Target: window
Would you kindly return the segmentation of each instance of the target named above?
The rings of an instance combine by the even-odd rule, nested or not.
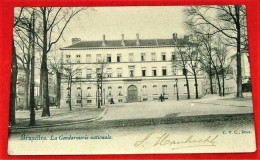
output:
[[[164,96],[166,94],[168,94],[168,92],[167,85],[162,85],[163,92]]]
[[[130,77],[133,77],[134,75],[134,70],[132,69],[130,69]]]
[[[118,94],[119,96],[123,96],[122,91],[122,87],[120,85],[118,88]]]
[[[144,69],[142,69],[142,76],[146,76],[146,70]]]
[[[108,88],[108,95],[111,96],[112,94],[112,87],[110,85]]]
[[[129,61],[132,62],[134,58],[133,53],[129,53]]]
[[[91,97],[91,87],[87,87],[87,97]]]
[[[155,84],[153,87],[153,94],[156,95],[157,95],[157,86]]]
[[[118,77],[122,77],[122,68],[117,68],[117,75]]]
[[[66,55],[66,62],[69,63],[71,62],[70,58],[71,56],[70,55]]]
[[[117,54],[117,62],[121,62],[121,54]]]
[[[107,77],[112,77],[112,68],[107,68]]]
[[[141,61],[145,61],[145,53],[141,53]]]
[[[111,62],[112,61],[111,54],[108,54],[107,57],[107,62]]]
[[[96,60],[97,62],[101,62],[102,60],[101,54],[97,54],[96,56]]]
[[[92,103],[92,100],[87,100],[88,105],[89,104]]]
[[[82,102],[81,101],[81,100],[77,100],[77,104]]]
[[[174,52],[172,54],[172,60],[176,60],[176,56]]]
[[[152,61],[156,61],[156,53],[151,53],[151,57]]]
[[[80,63],[80,58],[81,56],[80,55],[76,55],[77,64],[78,63]]]
[[[152,68],[152,72],[153,76],[157,76],[157,72],[156,68]]]
[[[89,63],[91,62],[91,56],[92,55],[88,54],[86,56],[86,62]]]
[[[91,74],[92,70],[91,69],[87,69],[87,78],[90,79],[91,78]]]
[[[166,55],[164,51],[162,54],[162,61],[166,61]]]
[[[162,75],[165,76],[167,75],[167,72],[166,67],[163,67],[162,71]]]
[[[77,97],[80,97],[81,95],[81,88],[79,87],[77,87]]]
[[[81,69],[77,69],[76,72],[76,78],[81,78],[82,76],[82,70]]]
[[[123,102],[123,99],[118,99],[118,102]]]
[[[147,86],[145,84],[143,87],[143,94],[147,94],[146,93]]]

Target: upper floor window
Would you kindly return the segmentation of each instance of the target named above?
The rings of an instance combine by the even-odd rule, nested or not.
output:
[[[164,51],[162,54],[162,61],[166,61],[166,53]]]
[[[167,71],[166,67],[163,67],[162,70],[162,75],[165,76],[167,75]]]
[[[91,56],[92,55],[88,54],[86,56],[86,62],[89,63],[91,62]]]
[[[81,78],[82,76],[82,70],[81,69],[77,69],[76,72],[76,76],[77,78]]]
[[[153,76],[157,76],[157,72],[156,68],[152,68],[152,72]]]
[[[156,53],[151,53],[151,57],[152,61],[156,61]]]
[[[97,54],[96,56],[96,60],[97,62],[101,62],[102,60],[101,54]]]
[[[172,56],[172,60],[176,60],[176,55],[173,51]]]
[[[146,76],[146,69],[144,68],[142,68],[142,76]]]
[[[71,56],[70,55],[66,55],[66,62],[69,63],[71,62],[70,58]]]
[[[117,68],[117,75],[118,77],[122,77],[122,68]]]
[[[87,74],[87,78],[91,78],[91,76],[92,72],[91,74],[92,70],[91,69],[87,69],[87,73],[85,74]]]
[[[80,63],[80,58],[81,56],[80,55],[76,55],[76,59],[77,63]]]
[[[134,58],[134,54],[133,53],[129,53],[129,61],[132,62]]]
[[[130,69],[130,77],[133,77],[134,75],[134,70],[132,69]]]
[[[121,54],[117,54],[117,62],[121,62]]]
[[[111,54],[108,54],[107,57],[107,62],[112,62],[112,59]]]
[[[107,77],[112,77],[112,68],[107,68]]]
[[[145,61],[145,53],[141,53],[141,61]]]

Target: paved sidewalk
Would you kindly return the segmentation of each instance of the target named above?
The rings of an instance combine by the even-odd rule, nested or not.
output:
[[[61,109],[55,108],[50,108],[51,117],[41,117],[42,111],[43,110],[37,110],[36,113],[36,126],[31,126],[36,128],[41,127],[49,127],[61,125],[77,123],[79,122],[86,121],[96,120],[101,118],[105,111],[105,108],[98,108],[94,107],[96,108],[73,108],[70,112],[68,108],[59,108]],[[28,111],[16,111],[16,124],[13,128],[28,128],[29,123],[30,119],[30,112]]]
[[[151,101],[146,102],[126,103],[111,105],[109,106],[107,111],[103,117],[100,121],[115,120],[133,119],[152,118],[160,118],[167,117],[171,118],[174,117],[193,116],[206,115],[229,114],[242,114],[253,113],[252,101],[251,98],[246,98],[242,100],[234,98],[233,96],[221,97],[214,95],[211,97],[202,99],[194,100],[196,99],[186,100],[174,101],[166,100],[165,102]]]

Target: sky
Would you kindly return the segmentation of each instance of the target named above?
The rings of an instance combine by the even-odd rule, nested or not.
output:
[[[112,40],[121,39],[121,34],[124,34],[125,39],[136,39],[136,33],[140,33],[139,34],[140,39],[159,38],[172,38],[172,34],[177,33],[179,37],[185,35],[184,16],[182,11],[184,7],[164,7],[166,6],[158,7],[147,7],[104,7],[88,8],[87,13],[85,12],[81,13],[70,22],[65,31],[63,37],[60,41],[58,45],[63,47],[71,44],[71,38],[79,38],[82,40],[101,40],[104,33],[107,40]]]

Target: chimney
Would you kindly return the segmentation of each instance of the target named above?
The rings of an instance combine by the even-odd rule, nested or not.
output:
[[[72,45],[77,43],[81,41],[81,39],[79,38],[72,38]]]
[[[140,44],[139,34],[137,32],[136,37],[137,39],[136,44],[138,47]]]
[[[124,34],[121,34],[122,40],[121,45],[124,46],[125,46],[124,38]]]
[[[102,45],[104,48],[106,46],[105,41],[105,34],[103,34],[103,38]]]
[[[177,44],[177,33],[173,33],[173,40],[174,44]]]

